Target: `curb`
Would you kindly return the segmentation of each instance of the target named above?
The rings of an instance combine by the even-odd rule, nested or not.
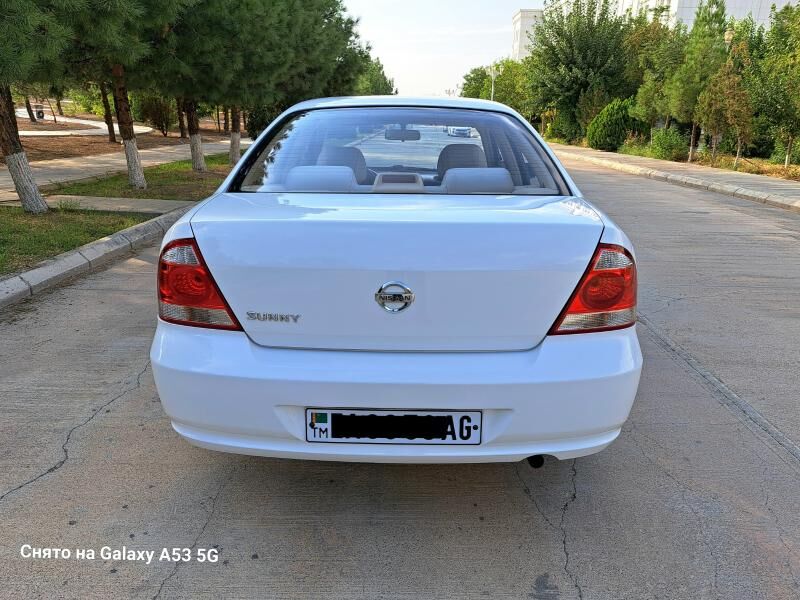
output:
[[[166,232],[190,207],[182,207],[115,233],[49,259],[32,269],[9,277],[0,281],[0,309],[41,293],[79,275],[97,270],[137,249],[151,244],[160,240]]]
[[[760,191],[687,176],[679,175],[645,167],[637,166],[567,151],[557,150],[556,154],[561,156],[595,164],[612,169],[680,186],[711,191],[725,195],[748,200],[778,208],[800,213],[800,200],[794,200],[780,194]]]

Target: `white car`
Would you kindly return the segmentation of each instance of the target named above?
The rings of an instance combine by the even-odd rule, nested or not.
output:
[[[472,133],[471,127],[448,127],[447,129],[448,135],[456,137],[471,137]]]
[[[158,267],[159,318],[151,355],[157,389],[175,430],[191,443],[209,449],[263,456],[326,460],[419,463],[514,461],[547,455],[565,460],[601,451],[619,435],[636,395],[643,360],[636,334],[636,266],[631,242],[610,219],[586,201],[545,143],[520,115],[502,104],[477,100],[388,97],[318,99],[293,106],[267,127],[214,195],[193,208],[167,232]],[[444,125],[472,128],[473,137],[454,143]]]

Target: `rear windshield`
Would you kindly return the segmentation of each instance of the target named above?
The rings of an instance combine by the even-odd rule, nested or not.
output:
[[[232,187],[233,191],[250,192],[388,193],[553,195],[566,193],[563,181],[538,141],[512,116],[488,111],[457,109],[369,107],[318,109],[296,114],[268,139],[262,140],[255,159],[244,164]]]

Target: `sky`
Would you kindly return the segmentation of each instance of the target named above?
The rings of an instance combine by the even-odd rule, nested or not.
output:
[[[343,0],[350,15],[361,18],[358,29],[362,39],[372,45],[372,55],[380,59],[388,76],[393,78],[401,95],[445,95],[447,89],[454,89],[462,80],[464,74],[474,67],[487,64],[510,55],[512,42],[511,16],[520,8],[542,8],[542,0],[522,1],[512,0]]]

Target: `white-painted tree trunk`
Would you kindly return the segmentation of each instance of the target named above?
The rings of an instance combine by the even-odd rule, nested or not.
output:
[[[241,134],[238,132],[231,132],[230,137],[229,162],[231,166],[235,165],[238,161],[241,155],[240,148],[240,142]]]
[[[734,171],[738,169],[738,164],[740,160],[741,156],[742,142],[741,137],[737,137],[737,150],[735,159],[733,167]]]
[[[123,142],[128,169],[129,183],[132,187],[139,189],[146,189],[147,186],[135,138],[131,139],[124,139]]]
[[[26,212],[33,213],[40,213],[47,212],[48,206],[40,193],[36,184],[25,152],[21,152],[5,156],[6,165],[10,173],[23,208]]]
[[[190,134],[190,146],[193,170],[198,171],[205,171],[207,170],[204,158],[201,136],[200,134]]]

